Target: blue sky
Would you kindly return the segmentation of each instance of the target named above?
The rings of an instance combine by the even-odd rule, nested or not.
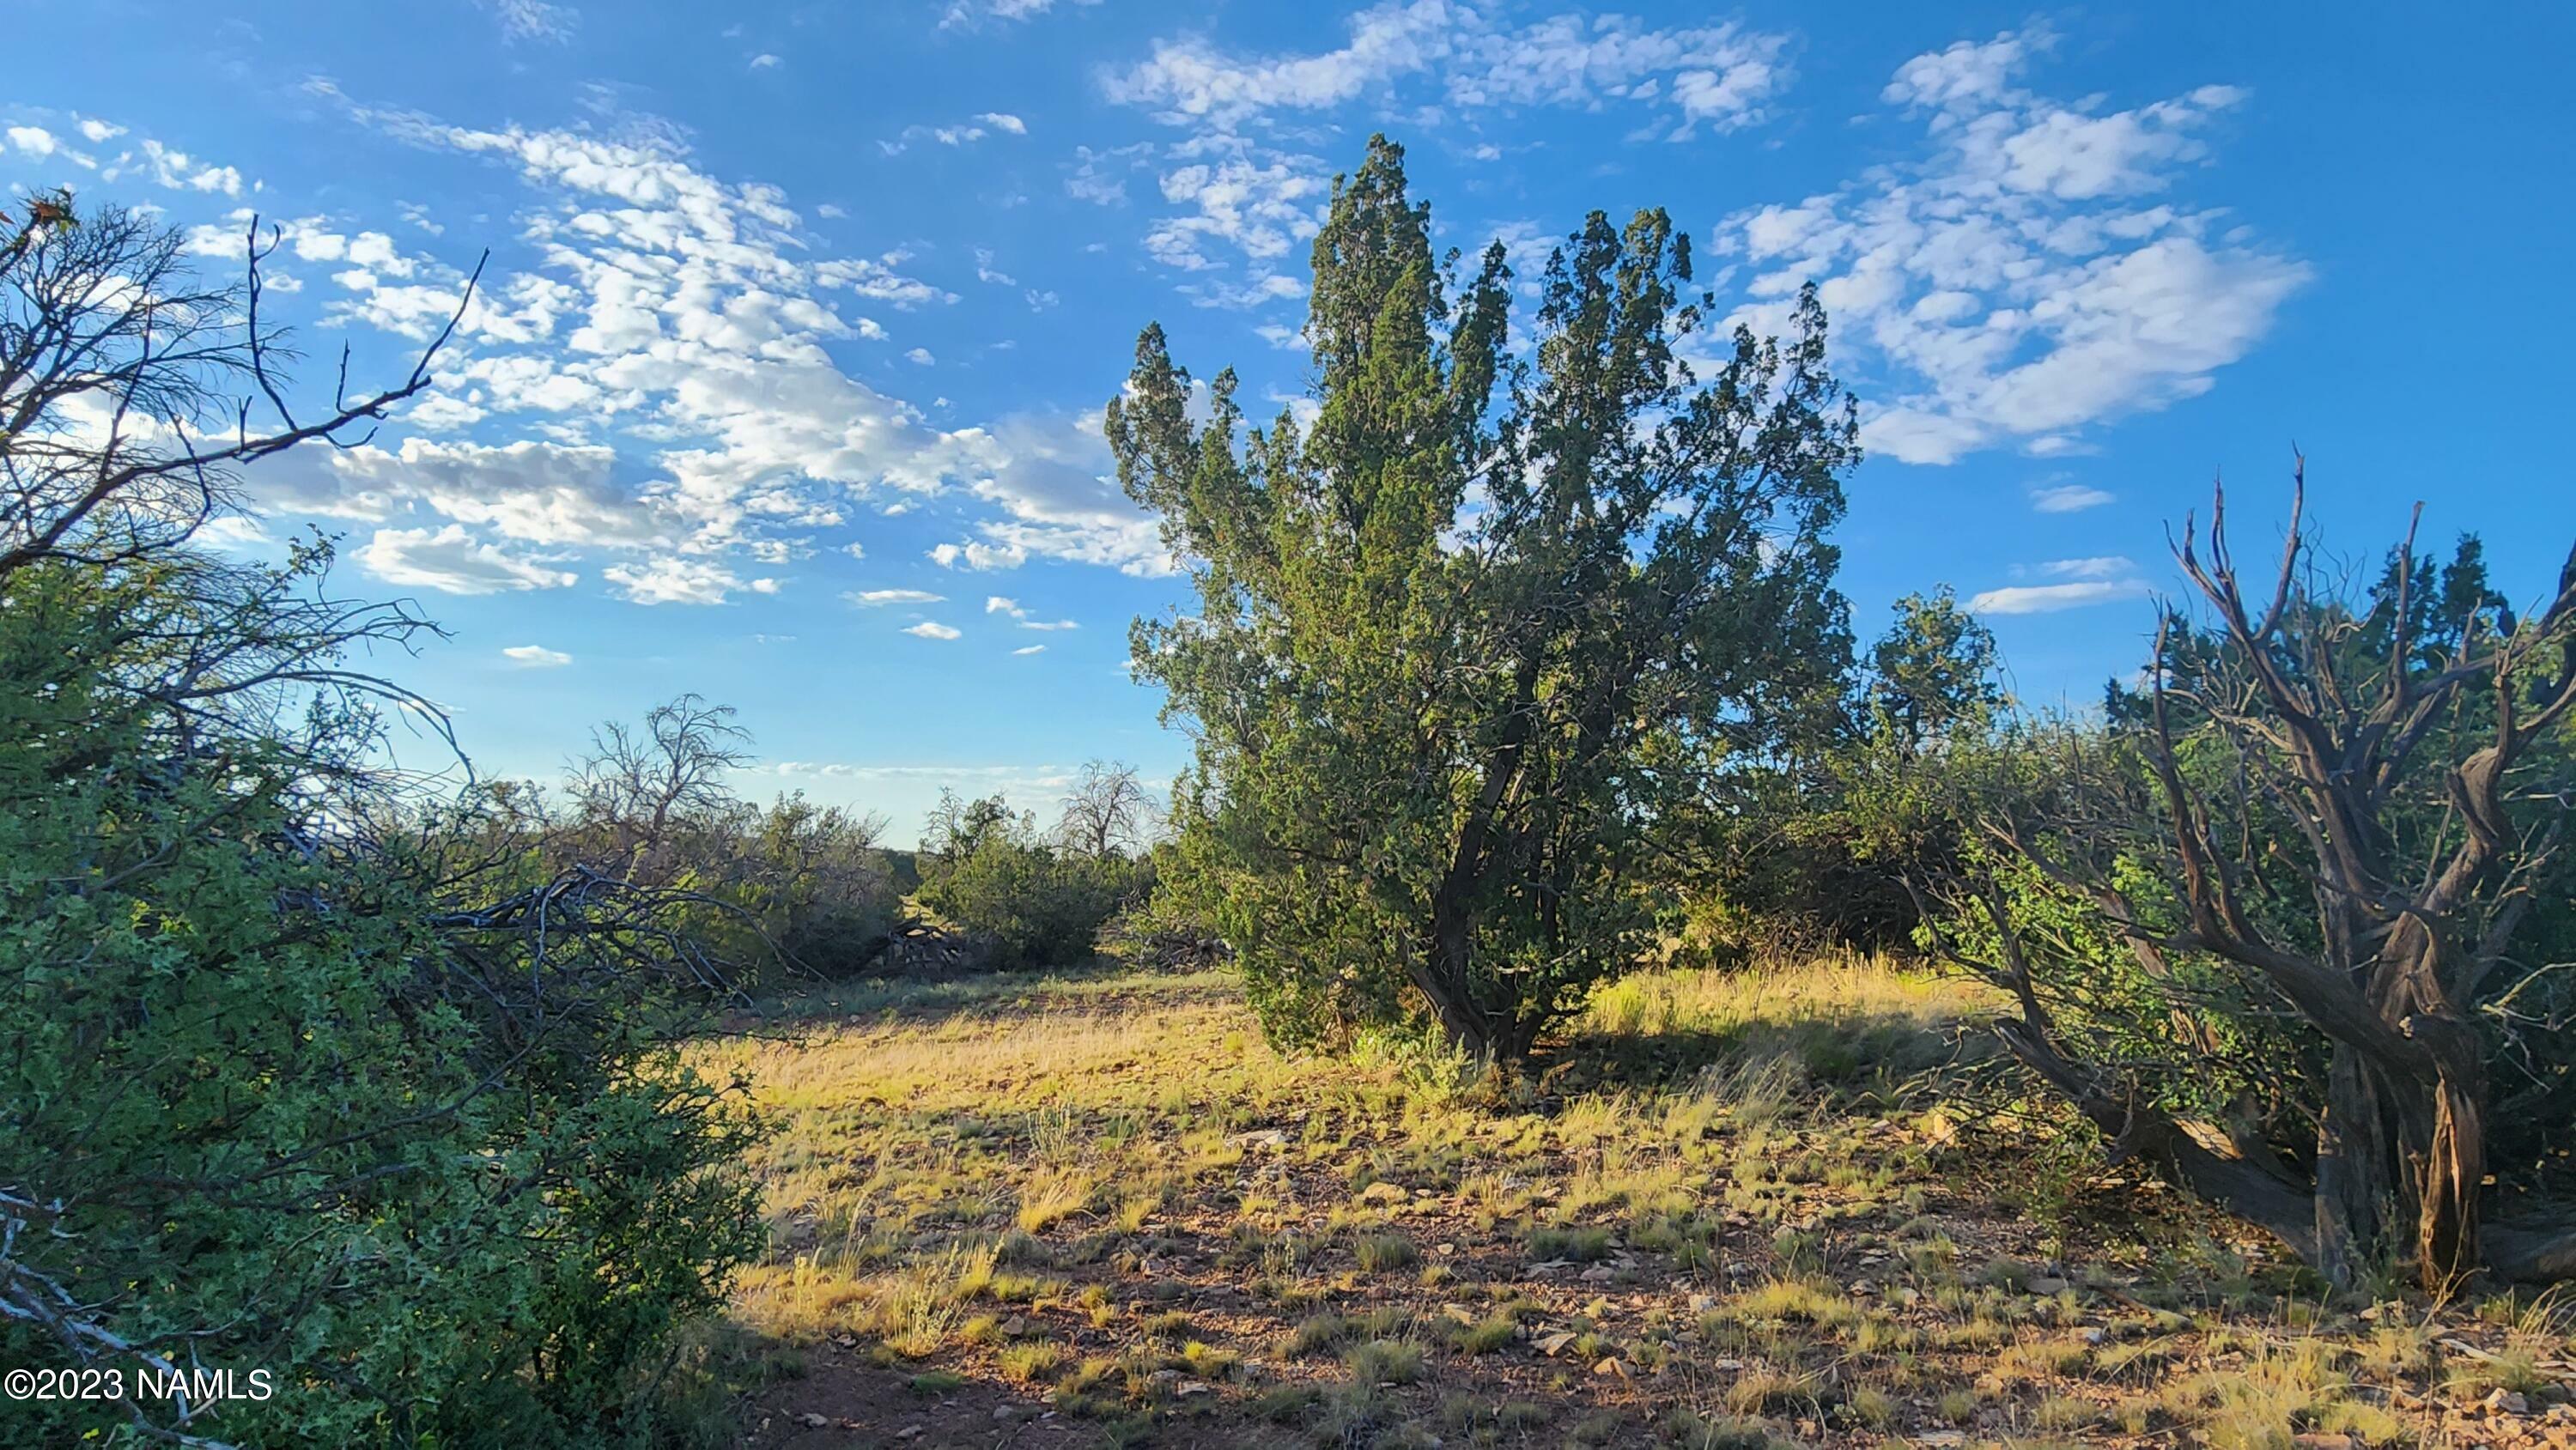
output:
[[[2085,700],[2142,652],[2150,592],[2173,586],[2162,532],[2227,475],[2246,531],[2274,538],[2294,439],[2330,544],[2373,557],[2422,498],[2430,537],[2482,531],[2508,594],[2538,594],[2576,530],[2576,496],[2545,430],[2564,407],[2574,102],[2563,75],[2576,27],[2559,7],[1886,5],[1620,8],[1398,0],[1363,7],[1113,0],[875,0],[865,5],[620,6],[505,0],[222,8],[98,1],[20,10],[0,123],[0,184],[158,207],[224,270],[250,210],[286,228],[272,297],[317,357],[350,343],[362,376],[395,376],[486,247],[485,290],[430,397],[360,452],[289,454],[249,478],[263,516],[229,541],[253,552],[309,520],[342,536],[347,588],[416,597],[453,635],[393,669],[448,707],[480,770],[551,777],[591,723],[690,689],[738,706],[762,756],[744,791],[792,788],[885,811],[904,842],[942,784],[1050,810],[1071,767],[1107,755],[1166,779],[1187,753],[1124,670],[1126,621],[1184,597],[1151,527],[1117,495],[1095,425],[1149,319],[1202,376],[1231,363],[1266,410],[1295,395],[1304,251],[1332,176],[1381,128],[1403,141],[1446,243],[1506,239],[1529,275],[1586,210],[1665,205],[1689,233],[1722,306],[1759,324],[1802,279],[1821,281],[1873,455],[1852,481],[1844,582],[1865,638],[1903,591],[1949,582],[1990,618],[2025,698]]]

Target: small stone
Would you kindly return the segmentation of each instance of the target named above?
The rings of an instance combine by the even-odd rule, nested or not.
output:
[[[2109,1337],[2107,1331],[2097,1326],[2083,1329],[2079,1336],[2085,1344],[2098,1346],[2106,1342]]]
[[[2502,1413],[2514,1415],[2529,1414],[2529,1405],[2525,1395],[2514,1391],[2499,1389],[2489,1395],[2483,1403],[2484,1408],[2491,1413]]]
[[[1539,1336],[1534,1342],[1534,1346],[1544,1355],[1554,1357],[1563,1351],[1576,1337],[1572,1332],[1558,1331]]]
[[[1864,1278],[1854,1281],[1849,1287],[1849,1292],[1856,1297],[1875,1297],[1878,1292],[1877,1286],[1869,1279]]]
[[[2064,1292],[2072,1286],[2066,1279],[2048,1276],[2032,1277],[2028,1282],[2028,1290],[2034,1296],[2051,1297]]]
[[[1731,1358],[1717,1358],[1711,1362],[1712,1368],[1727,1372],[1740,1372],[1744,1367],[1744,1362],[1739,1359]]]
[[[2297,1450],[2357,1450],[2351,1438],[2345,1434],[2322,1433],[2301,1433],[2293,1436],[2293,1443]]]
[[[1624,1379],[1629,1377],[1629,1371],[1623,1362],[1614,1357],[1607,1357],[1595,1364],[1592,1371],[1597,1376],[1610,1377]]]
[[[1013,1314],[1003,1322],[1000,1327],[1003,1334],[1010,1337],[1022,1337],[1030,1334],[1032,1325],[1025,1315]]]
[[[1612,1281],[1617,1275],[1617,1269],[1608,1265],[1596,1265],[1581,1272],[1578,1277],[1584,1282],[1593,1283],[1606,1283]]]
[[[909,1441],[918,1438],[925,1433],[926,1427],[920,1424],[912,1424],[904,1427],[895,1432],[895,1439]]]
[[[1033,1416],[1037,1413],[1032,1407],[1013,1404],[1007,1404],[996,1407],[992,1417],[996,1423],[1008,1424],[1017,1423]]]
[[[818,1413],[807,1412],[798,1416],[799,1422],[808,1428],[823,1428],[830,1424],[828,1417]]]
[[[1213,1387],[1205,1381],[1193,1379],[1184,1379],[1177,1385],[1176,1394],[1183,1397],[1209,1394],[1213,1392]]]
[[[1943,1429],[1922,1432],[1913,1437],[1920,1444],[1936,1447],[1953,1447],[1963,1445],[1965,1438],[1964,1432],[1953,1429]]]

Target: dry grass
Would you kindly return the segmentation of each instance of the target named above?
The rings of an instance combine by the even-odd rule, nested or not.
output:
[[[762,1392],[787,1425],[815,1381],[891,1376],[927,1443],[990,1443],[993,1416],[1019,1405],[1080,1430],[1067,1444],[1630,1445],[1877,1447],[1954,1428],[1971,1444],[2198,1442],[2217,1450],[2296,1450],[2295,1435],[2344,1435],[2355,1450],[2452,1443],[2454,1411],[2499,1387],[2546,1405],[2570,1357],[2564,1314],[2544,1305],[2325,1307],[2288,1268],[2221,1237],[2229,1226],[2185,1212],[2133,1229],[2036,1222],[2018,1139],[1963,1129],[1935,1090],[1977,992],[1868,960],[1736,974],[1656,971],[1604,989],[1555,1055],[1518,1083],[1466,1088],[1432,1056],[1383,1042],[1354,1061],[1276,1055],[1223,978],[1118,976],[843,991],[791,1041],[731,1041],[701,1049],[711,1069],[745,1074],[782,1128],[760,1154],[776,1248],[736,1285],[736,1320],[803,1349],[811,1380]],[[2487,1424],[2473,1443],[2517,1444]]]

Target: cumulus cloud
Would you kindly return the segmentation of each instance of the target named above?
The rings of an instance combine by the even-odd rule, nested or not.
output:
[[[438,529],[379,529],[355,555],[363,567],[388,583],[467,595],[567,587],[577,582],[578,574],[552,567],[551,563],[535,556],[511,553],[475,537],[460,525],[451,524]]]
[[[2040,456],[2077,450],[2089,424],[2197,395],[2266,334],[2281,303],[2311,277],[2307,265],[2221,227],[2219,214],[2157,199],[2209,151],[2203,136],[2244,94],[2221,85],[2124,111],[2052,100],[2020,85],[2021,74],[2049,51],[2050,36],[2033,29],[1916,57],[1898,70],[1884,97],[1925,129],[1924,159],[1877,170],[1835,192],[1736,214],[1722,228],[1717,249],[1748,264],[1750,301],[1737,316],[1760,330],[1778,330],[1795,289],[1813,280],[1842,338],[1865,343],[1889,383],[1864,420],[1864,442],[1877,452],[1909,462],[1943,464],[1980,449],[2013,444]]]
[[[1158,40],[1145,60],[1104,73],[1103,88],[1112,101],[1149,108],[1162,121],[1191,130],[1190,139],[1162,148],[1158,190],[1170,210],[1149,225],[1147,253],[1167,267],[1194,274],[1241,266],[1244,281],[1195,281],[1183,290],[1201,305],[1251,309],[1303,298],[1303,287],[1275,265],[1316,232],[1332,169],[1318,158],[1272,139],[1312,114],[1363,103],[1416,115],[1475,114],[1503,107],[1633,108],[1644,116],[1647,134],[1675,140],[1756,123],[1791,78],[1785,37],[1729,24],[1657,27],[1621,15],[1561,14],[1521,26],[1453,0],[1385,0],[1349,18],[1346,43],[1324,51],[1266,54],[1231,52],[1199,34]],[[1076,196],[1109,205],[1126,199],[1126,180],[1113,166],[1118,154],[1083,151],[1065,185]]]
[[[1667,135],[1682,139],[1702,125],[1723,130],[1762,119],[1764,103],[1789,82],[1785,38],[1728,24],[1656,28],[1625,16],[1562,14],[1516,28],[1491,12],[1444,0],[1387,0],[1350,17],[1346,43],[1329,51],[1265,55],[1230,54],[1200,36],[1158,40],[1148,59],[1105,76],[1106,93],[1115,101],[1152,107],[1166,120],[1230,129],[1283,112],[1319,111],[1370,96],[1393,102],[1404,83],[1418,80],[1449,105],[1465,112],[1506,105],[1599,106],[1621,100],[1662,114]]]
[[[657,556],[639,562],[614,565],[603,571],[603,576],[627,601],[647,605],[665,604],[718,605],[726,603],[733,592],[775,593],[779,582],[765,577],[746,581],[729,568],[709,560],[672,556]]]
[[[534,644],[503,647],[501,654],[522,668],[556,668],[568,665],[573,661],[570,654]]]
[[[961,631],[947,625],[931,621],[924,621],[903,629],[903,633],[922,638],[943,641],[951,641],[960,637]]]

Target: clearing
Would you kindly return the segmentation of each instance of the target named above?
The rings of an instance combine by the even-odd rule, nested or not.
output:
[[[1125,973],[842,988],[700,1056],[717,1072],[743,1071],[782,1129],[757,1158],[775,1231],[772,1257],[738,1283],[733,1326],[700,1346],[733,1435],[755,1446],[1344,1446],[2206,1444],[2217,1450],[2354,1450],[2391,1445],[2576,1446],[2575,1353],[2562,1301],[2329,1304],[2311,1277],[2232,1226],[2133,1179],[2094,1176],[2095,1148],[1977,1088],[1976,988],[1858,959],[1740,973],[1657,972],[1615,983],[1515,1087],[1469,1091],[1391,1048],[1336,1060],[1272,1053],[1228,976]]]

